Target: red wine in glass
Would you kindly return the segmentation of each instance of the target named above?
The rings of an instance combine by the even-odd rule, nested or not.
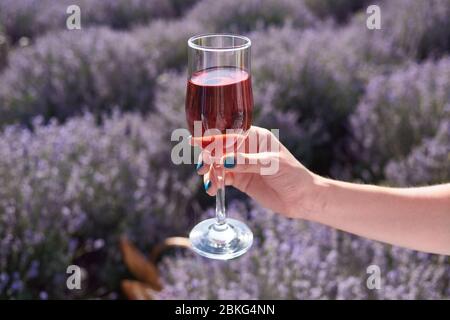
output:
[[[203,132],[208,129],[219,129],[224,135],[227,129],[242,129],[244,132],[250,128],[252,120],[253,100],[251,80],[251,76],[244,70],[234,67],[214,67],[194,73],[188,81],[186,103],[186,114],[189,130],[194,135],[194,121],[201,121],[203,126]]]
[[[202,145],[205,137],[211,142],[219,138],[223,145],[212,144],[212,150],[208,150],[202,146],[204,152],[210,152],[214,159],[213,163],[217,186],[216,203],[216,218],[204,220],[195,226],[190,233],[189,237],[194,251],[203,256],[214,259],[228,260],[244,254],[252,245],[253,235],[249,228],[243,223],[237,220],[226,217],[225,200],[225,179],[224,164],[216,161],[222,159],[217,151],[224,152],[229,152],[231,148],[236,150],[248,132],[252,121],[253,101],[250,71],[250,53],[251,41],[247,37],[225,34],[211,34],[207,35],[194,36],[188,40],[188,76],[186,100],[186,115],[188,127],[192,135],[196,137],[202,135]]]

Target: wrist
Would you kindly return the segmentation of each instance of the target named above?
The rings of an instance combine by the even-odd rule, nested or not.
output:
[[[304,184],[305,188],[300,188],[300,194],[298,198],[298,203],[296,207],[301,209],[297,211],[297,218],[305,219],[312,221],[318,221],[320,217],[326,209],[327,201],[327,196],[329,192],[331,185],[331,180],[318,175],[308,171],[308,175],[307,179],[308,183]]]

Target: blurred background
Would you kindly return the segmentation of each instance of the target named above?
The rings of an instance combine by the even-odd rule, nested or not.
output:
[[[255,104],[254,125],[280,129],[281,140],[311,171],[343,180],[394,186],[421,185],[450,182],[450,0],[409,0],[387,1],[347,0],[112,0],[0,0],[0,298],[5,299],[110,299],[133,298],[156,299],[450,299],[450,258],[403,249],[360,238],[316,224],[282,218],[262,208],[237,191],[228,192],[228,214],[246,221],[256,236],[253,247],[244,257],[228,262],[213,261],[195,256],[186,246],[185,238],[194,223],[212,215],[213,198],[206,196],[193,165],[175,166],[170,162],[170,134],[175,128],[186,127],[184,108],[188,37],[199,33],[230,32],[244,34],[252,38],[252,66]],[[74,264],[82,268],[82,290],[68,290],[66,267]],[[81,30],[66,30],[67,6],[76,3],[81,9]],[[367,30],[367,5],[380,5],[382,30]],[[381,290],[368,290],[366,268],[373,263],[381,267]]]

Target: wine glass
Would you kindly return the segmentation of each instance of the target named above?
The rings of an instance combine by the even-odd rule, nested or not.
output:
[[[229,34],[208,34],[191,37],[188,41],[188,79],[186,101],[186,113],[188,125],[192,135],[215,136],[219,135],[226,140],[226,148],[238,148],[251,125],[252,120],[253,100],[250,67],[250,53],[251,41],[247,37]],[[227,260],[237,257],[245,253],[252,246],[253,236],[251,230],[243,223],[237,220],[226,217],[225,202],[225,189],[223,164],[219,163],[222,153],[220,148],[210,153],[218,182],[216,200],[216,217],[202,221],[193,228],[189,236],[194,251],[203,256],[214,259]]]

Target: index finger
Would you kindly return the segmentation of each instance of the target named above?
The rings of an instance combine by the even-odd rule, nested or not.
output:
[[[236,149],[242,145],[242,142],[247,141],[247,135],[234,133],[224,134],[204,136],[199,137],[191,136],[189,143],[194,146],[197,146],[203,149],[211,148],[215,146],[220,148],[221,146],[224,150],[233,151],[231,150],[237,151]]]

